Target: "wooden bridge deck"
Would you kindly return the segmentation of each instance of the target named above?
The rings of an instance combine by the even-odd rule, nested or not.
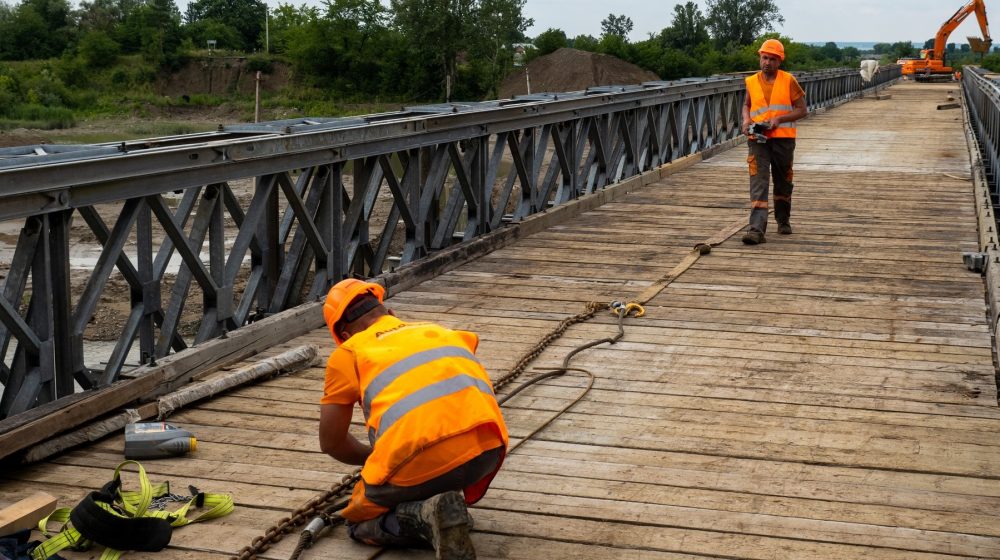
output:
[[[1000,417],[982,279],[962,266],[961,251],[977,251],[976,220],[960,111],[935,111],[950,86],[902,84],[891,89],[892,100],[863,99],[810,118],[799,127],[792,237],[770,234],[766,245],[745,248],[736,235],[699,261],[649,303],[646,317],[628,321],[623,342],[583,352],[574,362],[598,377],[583,401],[512,453],[486,498],[473,510],[480,558],[671,559],[689,558],[848,559],[1000,558]],[[480,358],[497,377],[559,320],[581,311],[585,302],[633,298],[673,268],[693,245],[747,218],[746,148],[738,147],[589,213],[518,242],[391,298],[390,305],[403,317],[434,320],[481,334]],[[190,457],[147,463],[153,479],[233,493],[239,507],[230,517],[177,530],[169,550],[130,558],[222,558],[247,545],[254,536],[350,471],[318,451],[316,428],[323,370],[315,368],[242,389],[175,414],[171,420],[196,432],[200,449]],[[0,502],[10,502],[38,488],[57,494],[67,506],[104,481],[121,458],[122,437],[117,436],[1,477]],[[504,407],[512,436],[522,438],[580,392],[584,377],[572,374],[528,390]],[[557,365],[570,347],[615,333],[614,319],[609,314],[572,328],[536,364]],[[374,549],[350,543],[340,528],[306,553],[303,558],[368,558]],[[321,330],[283,345],[314,344],[329,352],[329,336]],[[262,557],[287,558],[297,537],[294,533]],[[426,552],[389,552],[382,558],[429,558]]]

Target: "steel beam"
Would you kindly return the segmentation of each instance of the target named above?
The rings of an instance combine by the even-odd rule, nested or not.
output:
[[[0,301],[0,417],[64,395],[73,378],[86,388],[111,383],[120,375],[131,347],[138,339],[143,362],[156,359],[324,293],[332,283],[351,274],[370,277],[488,232],[700,150],[710,148],[739,135],[744,79],[725,76],[592,89],[588,91],[524,96],[509,100],[408,107],[401,111],[342,119],[311,118],[229,127],[224,131],[70,149],[44,148],[0,152],[0,220],[25,220]],[[83,335],[116,268],[131,290],[131,310],[117,345],[104,367],[91,369]],[[863,84],[855,71],[844,69],[797,75],[812,109],[843,101],[899,77],[899,67],[882,68],[872,84]],[[70,303],[69,224],[78,211],[103,247],[79,301]],[[201,324],[195,336],[181,335],[181,321],[192,314]],[[185,309],[194,280],[202,293],[201,309]],[[253,183],[249,203],[234,191],[234,185]],[[110,231],[101,216],[111,212],[119,216]],[[164,194],[183,192],[175,210]],[[995,147],[996,124],[985,141]],[[164,285],[173,285],[163,308]]]

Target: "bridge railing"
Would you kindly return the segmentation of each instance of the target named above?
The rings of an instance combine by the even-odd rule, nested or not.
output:
[[[509,100],[410,107],[397,112],[339,119],[299,119],[223,127],[217,132],[90,146],[39,146],[0,150],[0,229],[11,237],[0,297],[0,420],[83,390],[109,385],[134,362],[144,364],[245,325],[256,319],[321,297],[332,283],[349,275],[373,276],[659,166],[739,137],[745,87],[741,77],[713,77],[522,96]],[[812,109],[842,102],[899,77],[899,67],[885,67],[871,83],[862,83],[858,71],[843,69],[798,75]],[[111,350],[101,353],[92,339],[94,318],[109,307],[121,309]]]
[[[994,205],[1000,204],[1000,192],[997,181],[1000,176],[1000,127],[1000,83],[988,77],[988,71],[977,67],[966,67],[962,74],[962,86],[971,125],[977,141],[992,199]]]

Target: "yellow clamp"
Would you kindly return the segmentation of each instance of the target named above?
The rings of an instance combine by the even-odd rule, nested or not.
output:
[[[635,302],[630,302],[612,301],[609,305],[610,311],[617,316],[621,316],[623,317],[631,315],[634,317],[642,317],[645,313],[643,306]]]

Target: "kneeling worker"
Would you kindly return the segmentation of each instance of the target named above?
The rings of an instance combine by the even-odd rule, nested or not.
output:
[[[372,545],[406,547],[434,546],[437,559],[472,559],[476,556],[468,533],[473,523],[465,507],[481,499],[504,459],[509,436],[486,372],[473,355],[479,341],[474,333],[451,330],[432,323],[402,321],[383,305],[384,289],[377,284],[347,278],[331,288],[324,304],[324,317],[338,346],[332,353],[327,364],[319,430],[320,449],[341,462],[363,466],[360,479],[347,506],[339,514],[347,520],[351,538]],[[364,415],[369,444],[364,444],[348,433],[355,402],[359,404]]]

